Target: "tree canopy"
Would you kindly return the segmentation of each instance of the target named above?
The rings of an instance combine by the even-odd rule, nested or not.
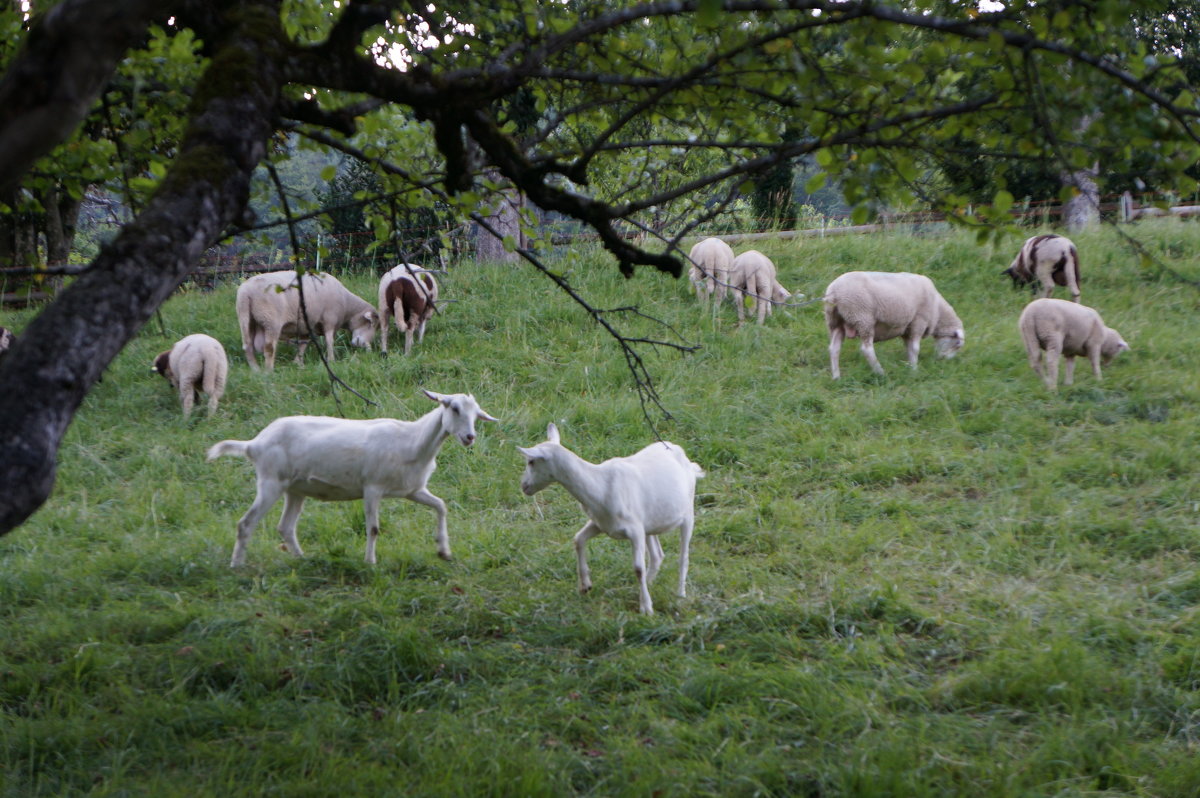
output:
[[[1181,6],[1169,0],[1015,0],[990,13],[956,0],[662,0],[658,2],[490,2],[403,3],[317,0],[66,0],[38,5],[30,21],[11,5],[0,29],[6,60],[0,86],[0,197],[7,215],[47,211],[47,192],[61,187],[71,196],[96,181],[123,181],[137,211],[112,241],[38,314],[0,365],[0,532],[19,525],[46,500],[54,482],[55,454],[75,410],[112,358],[182,281],[208,246],[274,220],[251,218],[249,201],[266,163],[285,157],[284,135],[369,163],[389,208],[440,207],[468,218],[514,189],[540,208],[580,220],[594,229],[623,274],[644,266],[680,275],[679,243],[752,183],[805,156],[821,170],[806,181],[808,192],[836,182],[860,220],[884,204],[927,203],[985,231],[1007,224],[1014,197],[1007,180],[1023,165],[1050,160],[1068,173],[1102,164],[1100,179],[1137,161],[1149,182],[1163,189],[1192,190],[1186,170],[1196,162],[1200,108],[1169,24],[1145,28]],[[969,197],[937,177],[937,164],[965,150],[992,172],[991,205],[968,214]],[[389,215],[368,210],[371,228],[382,240],[394,235]],[[625,235],[633,228],[654,233],[638,242]]]

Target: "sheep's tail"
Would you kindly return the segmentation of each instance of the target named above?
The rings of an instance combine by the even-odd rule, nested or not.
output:
[[[221,456],[232,456],[249,457],[248,449],[251,441],[228,440],[224,440],[212,446],[207,452],[206,460],[210,462]]]

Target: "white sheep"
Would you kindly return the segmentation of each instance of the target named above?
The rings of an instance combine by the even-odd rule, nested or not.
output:
[[[778,283],[776,267],[769,258],[757,250],[749,250],[740,254],[734,259],[730,272],[730,281],[736,289],[735,300],[739,324],[744,322],[745,312],[744,296],[750,296],[755,299],[758,325],[762,325],[766,315],[772,313],[774,302],[784,303],[792,295]]]
[[[1073,380],[1074,360],[1075,356],[1087,356],[1092,365],[1093,373],[1097,380],[1101,380],[1101,363],[1107,365],[1116,355],[1131,348],[1116,331],[1106,326],[1097,311],[1089,307],[1059,299],[1039,298],[1029,303],[1019,318],[1018,327],[1025,346],[1030,365],[1051,391],[1057,390],[1059,358],[1066,358],[1064,384],[1070,386]]]
[[[237,525],[237,538],[230,566],[242,566],[252,531],[281,496],[286,497],[278,530],[287,549],[297,557],[304,556],[296,536],[296,525],[306,497],[327,501],[363,500],[367,533],[365,562],[375,564],[381,498],[402,497],[433,508],[437,515],[436,541],[439,556],[448,561],[451,557],[446,521],[446,504],[427,489],[427,483],[436,466],[435,459],[444,441],[453,434],[466,447],[475,442],[475,420],[497,421],[481,409],[473,396],[466,394],[445,395],[424,391],[439,406],[414,422],[393,419],[353,420],[327,417],[295,416],[276,419],[250,441],[226,440],[213,445],[206,454],[209,461],[223,455],[243,456],[255,464],[257,493],[255,499]]]
[[[716,292],[716,306],[720,306],[729,290],[730,270],[734,260],[734,253],[730,246],[719,238],[709,237],[695,244],[691,249],[688,257],[692,264],[689,268],[689,278],[695,287],[698,300],[705,301]],[[736,299],[736,291],[732,294]]]
[[[829,347],[832,377],[837,380],[840,375],[839,359],[842,342],[846,338],[861,337],[861,350],[875,373],[884,373],[874,352],[874,342],[900,337],[905,338],[909,366],[916,369],[921,337],[933,336],[939,357],[953,357],[964,343],[965,334],[962,322],[928,277],[905,272],[895,273],[853,271],[843,274],[831,282],[824,294],[825,317],[830,336]]]
[[[532,447],[518,449],[526,459],[526,468],[521,480],[522,491],[530,497],[554,482],[561,484],[580,504],[589,520],[574,537],[578,568],[579,591],[585,594],[592,586],[586,556],[586,545],[589,539],[602,533],[616,539],[627,539],[632,543],[634,571],[639,583],[641,613],[654,614],[648,584],[655,578],[664,557],[659,535],[679,528],[681,538],[678,596],[685,597],[690,540],[694,524],[694,497],[696,480],[705,475],[701,467],[690,461],[681,447],[667,442],[653,443],[632,456],[609,459],[599,464],[589,463],[562,445],[556,426],[552,422],[547,429],[547,441]]]
[[[394,315],[396,328],[405,334],[404,354],[408,355],[412,346],[415,330],[418,342],[423,341],[426,323],[434,314],[439,291],[437,283],[432,274],[419,266],[411,264],[401,264],[388,271],[380,280],[378,295],[378,307],[380,319],[381,351],[387,355],[389,315]]]
[[[1035,280],[1040,283],[1043,297],[1049,297],[1055,285],[1067,287],[1074,302],[1079,303],[1081,294],[1079,286],[1080,272],[1078,252],[1074,244],[1067,238],[1054,234],[1046,234],[1032,237],[1026,240],[1008,269],[1003,272],[1011,278],[1015,286],[1032,284]]]
[[[15,341],[15,337],[11,332],[11,331],[3,327],[0,327],[0,355],[6,351],[12,346]]]
[[[169,380],[179,393],[184,417],[188,418],[201,391],[208,393],[208,414],[213,415],[225,390],[228,370],[228,361],[222,344],[213,337],[203,334],[193,334],[183,338],[166,351],[157,356],[153,365],[154,370]]]
[[[309,332],[301,311],[300,293],[295,271],[287,270],[255,275],[244,282],[237,290],[236,305],[245,357],[252,370],[258,370],[255,353],[262,352],[264,356],[263,368],[267,371],[273,370],[277,345],[281,338],[299,337],[296,361],[302,362]],[[339,329],[350,329],[354,347],[369,348],[374,338],[378,317],[376,310],[367,302],[349,291],[333,275],[307,272],[304,276],[304,307],[316,333],[324,336],[328,361],[334,361],[334,332]]]

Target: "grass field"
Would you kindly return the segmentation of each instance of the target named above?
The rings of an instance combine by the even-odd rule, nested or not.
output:
[[[765,327],[734,328],[730,306],[714,322],[680,282],[646,271],[626,282],[599,252],[551,258],[598,307],[635,303],[702,347],[696,354],[646,353],[671,419],[659,429],[703,466],[688,598],[673,596],[678,537],[666,538],[667,561],[652,591],[658,615],[639,617],[628,545],[600,537],[590,545],[594,591],[578,596],[571,538],[584,517],[561,487],[524,498],[517,446],[538,443],[555,420],[566,444],[593,461],[633,452],[653,440],[618,348],[566,297],[527,267],[459,265],[442,282],[451,303],[410,358],[339,349],[338,374],[380,407],[340,394],[346,416],[413,418],[433,407],[417,388],[472,393],[501,423],[483,426],[472,450],[448,441],[429,487],[448,502],[453,563],[436,558],[431,511],[400,499],[384,502],[378,567],[365,566],[362,505],[309,502],[299,526],[306,560],[279,551],[275,510],[253,539],[245,569],[228,568],[236,521],[254,496],[252,467],[242,460],[203,461],[206,447],[224,438],[247,439],[278,415],[339,412],[315,353],[299,368],[285,351],[273,375],[252,374],[241,359],[231,283],[212,292],[182,291],[162,309],[165,337],[152,322],[110,368],[69,429],[54,497],[27,525],[0,540],[0,780],[4,795],[897,796],[1200,795],[1200,471],[1198,461],[1200,290],[1136,261],[1109,230],[1081,237],[1083,298],[1133,345],[1096,383],[1084,361],[1071,388],[1048,394],[1026,364],[1015,321],[1027,298],[1000,275],[1020,242],[980,249],[966,235],[887,235],[760,243],[789,289],[817,296],[833,276],[852,268],[928,273],[965,321],[967,344],[955,360],[936,360],[927,341],[918,372],[905,369],[900,341],[877,346],[886,376],[872,376],[853,342],[842,351],[843,379],[831,382],[820,306],[778,312]],[[148,366],[174,339],[203,330],[227,343],[231,384],[218,415],[183,423],[174,393]],[[1162,221],[1134,231],[1176,271],[1200,280],[1200,226]],[[371,276],[344,278],[361,296],[375,296]],[[628,319],[630,334],[663,336],[647,322]]]

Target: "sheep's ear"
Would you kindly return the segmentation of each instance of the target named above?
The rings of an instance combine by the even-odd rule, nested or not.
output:
[[[560,443],[560,438],[558,430],[555,424],[552,422],[548,424],[546,435],[549,442],[556,443]]]

